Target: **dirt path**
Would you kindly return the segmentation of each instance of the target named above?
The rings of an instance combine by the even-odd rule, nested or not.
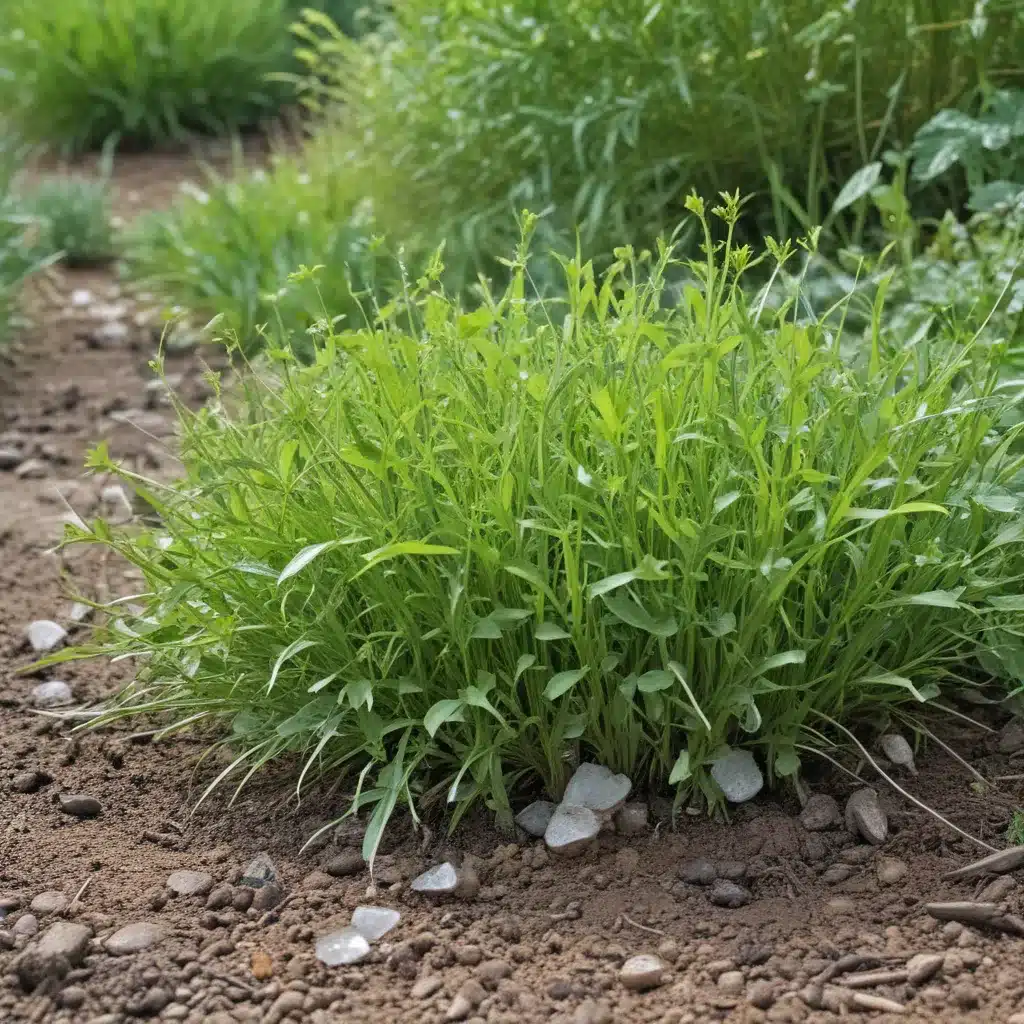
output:
[[[836,1020],[861,1013],[882,1020],[1005,1022],[1024,1009],[1022,940],[931,919],[924,902],[973,899],[991,881],[943,882],[941,875],[978,855],[978,849],[880,787],[891,834],[881,849],[858,842],[841,824],[813,832],[800,822],[798,805],[762,798],[737,810],[730,825],[684,816],[674,831],[660,801],[651,800],[651,824],[636,835],[602,834],[598,846],[574,861],[552,860],[539,839],[500,837],[482,814],[447,842],[442,829],[416,834],[399,822],[371,881],[357,856],[359,829],[346,827],[301,854],[303,840],[342,811],[345,801],[325,787],[296,807],[285,770],[259,778],[229,807],[230,790],[215,795],[193,816],[194,802],[224,761],[197,763],[204,746],[193,736],[153,743],[123,727],[73,737],[67,727],[33,713],[33,689],[42,681],[64,680],[78,705],[102,699],[126,678],[127,666],[78,665],[32,678],[13,673],[31,661],[23,630],[34,619],[55,619],[71,629],[69,590],[96,597],[132,595],[140,581],[92,551],[75,552],[63,563],[48,552],[66,514],[118,513],[118,495],[79,470],[88,445],[106,438],[113,453],[160,475],[174,472],[171,416],[149,381],[154,336],[108,274],[59,275],[32,293],[38,326],[27,335],[16,367],[0,383],[0,531],[0,1021],[115,1023],[137,1018],[192,1022],[436,1022],[462,1019],[493,1024]],[[964,828],[998,847],[1021,783],[979,795],[966,772],[940,750],[924,755],[912,790]],[[359,965],[326,968],[314,956],[315,939],[346,924],[359,903],[395,907],[402,920]],[[408,879],[448,856],[475,870],[482,884],[473,898],[434,903],[409,891]],[[165,201],[185,167],[166,161],[123,163],[117,175],[138,206]],[[987,779],[1020,771],[998,736],[961,724],[950,739]],[[626,988],[620,970],[629,956],[657,954],[665,968],[648,992]],[[169,366],[190,401],[205,397],[199,357],[189,353]],[[260,851],[269,854],[278,876],[271,886],[239,885],[248,864]],[[985,897],[1021,913],[1023,892],[1010,875]],[[99,814],[83,818],[62,809],[59,796],[84,795],[99,801]],[[843,802],[854,787],[832,777],[810,781]],[[863,978],[876,967],[895,973]]]

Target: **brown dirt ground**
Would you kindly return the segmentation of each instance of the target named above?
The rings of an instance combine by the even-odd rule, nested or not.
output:
[[[764,797],[737,810],[729,824],[685,817],[675,826],[661,819],[640,836],[602,835],[598,847],[574,861],[551,861],[538,840],[510,841],[479,816],[446,841],[442,829],[418,834],[399,822],[371,881],[366,871],[335,878],[322,869],[360,839],[351,828],[300,854],[305,838],[341,813],[345,802],[326,785],[296,805],[285,766],[260,777],[230,806],[226,790],[191,812],[218,765],[198,762],[204,744],[189,735],[156,743],[124,726],[82,734],[31,711],[29,692],[41,678],[63,678],[81,704],[108,696],[126,677],[126,666],[80,663],[34,677],[14,674],[30,662],[23,627],[37,617],[67,621],[71,591],[97,597],[128,595],[139,582],[120,566],[86,550],[60,559],[49,551],[69,506],[84,517],[101,508],[104,482],[79,471],[87,445],[106,438],[113,454],[158,475],[174,473],[170,411],[147,388],[153,329],[134,327],[122,343],[98,345],[81,317],[67,313],[71,292],[85,288],[106,303],[123,298],[110,273],[59,272],[30,289],[29,306],[36,316],[13,365],[0,362],[0,445],[14,443],[40,462],[40,479],[0,471],[0,1021],[115,1023],[140,1017],[191,1022],[443,1022],[460,988],[473,996],[467,1018],[476,1024],[616,1024],[721,1021],[832,1021],[863,1013],[878,1020],[1004,1022],[1024,1009],[1022,940],[933,921],[923,910],[924,902],[975,898],[981,883],[942,881],[942,874],[977,856],[978,849],[881,785],[891,836],[881,850],[859,844],[843,828],[812,834],[799,824],[795,799]],[[980,794],[962,767],[939,749],[923,754],[912,791],[962,827],[999,847],[1011,811],[1021,800],[1020,782],[1004,781]],[[34,947],[29,904],[47,890],[78,898],[62,911],[34,914],[41,934],[57,917],[89,926],[93,943],[71,972],[27,992],[17,969]],[[267,850],[277,865],[284,900],[272,909],[206,908],[207,897],[170,898],[165,881],[177,869],[206,870],[240,908],[248,897],[236,883],[256,852]],[[852,954],[861,966],[895,967],[919,952],[942,954],[942,967],[917,987],[898,980],[862,990],[903,1005],[903,1014],[842,1004],[854,989],[814,985]],[[357,967],[326,968],[313,957],[314,938],[344,924],[358,903],[394,906],[402,921]],[[194,165],[180,157],[124,159],[115,171],[122,211],[162,204]],[[408,891],[407,879],[447,853],[476,865],[484,886],[474,900],[432,904]],[[736,911],[711,906],[705,890],[678,880],[680,866],[696,858],[744,863],[753,901]],[[1013,758],[999,752],[995,735],[960,721],[947,740],[988,779],[1016,774]],[[658,952],[669,966],[662,985],[644,994],[626,990],[617,975],[626,956]],[[102,945],[115,929],[138,920],[162,925],[164,939],[144,952],[115,958]],[[201,352],[171,361],[187,399],[202,401]],[[57,807],[59,793],[89,793],[100,800],[103,812],[91,821],[69,817]],[[13,790],[13,778],[31,770],[51,779],[29,794]],[[1024,892],[1010,876],[998,898],[1020,914]],[[825,776],[814,783],[842,800],[851,790],[841,778]],[[895,860],[908,868],[901,878],[883,885],[878,868]]]

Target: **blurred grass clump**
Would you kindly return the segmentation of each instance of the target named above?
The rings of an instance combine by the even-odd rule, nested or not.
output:
[[[221,133],[249,128],[276,112],[292,93],[289,84],[269,77],[290,67],[291,45],[287,28],[292,14],[285,0],[85,0],[58,0],[48,5],[29,0],[3,0],[4,25],[0,37],[0,104],[18,132],[32,142],[44,143],[69,154],[113,144],[142,148],[178,140],[188,132]]]
[[[1000,389],[998,347],[977,347],[952,317],[916,344],[889,330],[880,295],[873,324],[852,358],[830,322],[808,319],[798,301],[769,313],[742,286],[754,266],[772,276],[794,251],[769,240],[763,255],[733,241],[740,203],[729,197],[715,211],[727,241],[717,245],[701,201],[686,201],[706,245],[704,258],[678,264],[665,245],[653,255],[622,246],[603,278],[585,261],[564,262],[564,299],[530,300],[527,241],[509,262],[510,284],[470,311],[442,291],[438,258],[366,327],[318,332],[311,365],[277,349],[199,414],[180,407],[184,477],[171,489],[121,471],[163,518],[158,529],[69,528],[69,540],[108,545],[142,570],[146,581],[139,615],[118,607],[92,647],[55,655],[54,661],[103,653],[138,657],[138,676],[104,717],[160,713],[167,731],[224,722],[234,758],[218,778],[249,776],[278,755],[300,755],[299,783],[321,771],[349,776],[353,812],[373,808],[363,853],[371,860],[386,822],[399,804],[417,814],[450,803],[453,823],[477,800],[508,821],[513,800],[540,785],[557,799],[576,760],[591,758],[651,787],[675,786],[679,799],[722,802],[708,767],[732,747],[754,749],[772,778],[789,777],[851,729],[917,721],[940,696],[995,673],[1012,678],[1021,660],[1024,556],[1019,427],[1004,425],[1017,391]],[[690,278],[677,301],[666,302],[664,279],[676,271]],[[91,464],[113,468],[101,447]]]
[[[59,254],[64,263],[72,267],[80,267],[109,261],[115,254],[115,247],[109,184],[105,178],[95,179],[72,175],[49,176],[27,192],[22,201],[26,214],[36,221],[39,236],[48,250]]]
[[[976,99],[979,92],[1020,75],[1024,50],[1024,7],[1012,0],[859,0],[737,0],[664,3],[659,0],[576,0],[551,4],[528,0],[407,0],[378,31],[356,45],[316,14],[307,17],[299,54],[310,70],[308,101],[339,112],[337,130],[351,143],[352,168],[390,238],[415,234],[448,240],[448,263],[470,282],[515,243],[515,214],[523,207],[545,214],[539,238],[570,253],[578,229],[585,253],[606,255],[623,241],[646,244],[682,219],[682,199],[692,186],[705,193],[736,189],[757,196],[753,224],[782,234],[820,224],[849,176],[893,145],[904,146],[937,111]]]
[[[235,178],[227,179],[211,172],[201,187],[186,187],[172,209],[148,214],[130,227],[124,239],[126,268],[133,279],[191,311],[220,318],[223,330],[238,340],[246,354],[264,346],[266,326],[274,337],[289,336],[297,351],[311,352],[312,341],[304,334],[330,310],[336,326],[360,326],[373,308],[372,294],[382,270],[387,272],[391,262],[381,259],[373,234],[375,221],[372,206],[355,195],[328,136],[311,141],[300,153],[279,152],[268,169],[246,170],[240,166]],[[293,275],[301,267],[323,267],[315,280],[309,275]]]

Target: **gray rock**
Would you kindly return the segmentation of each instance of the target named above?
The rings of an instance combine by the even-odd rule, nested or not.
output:
[[[81,819],[94,818],[101,813],[102,807],[99,801],[94,797],[84,794],[59,794],[59,808],[65,813]]]
[[[895,765],[906,768],[912,775],[917,773],[913,751],[908,741],[901,734],[893,733],[887,733],[879,737],[879,747],[887,758]]]
[[[73,966],[78,966],[83,960],[92,937],[92,930],[84,924],[71,922],[59,921],[51,925],[38,941],[35,951],[45,956],[62,956]]]
[[[543,837],[548,824],[555,810],[555,804],[545,800],[539,800],[530,804],[517,815],[515,821],[520,827],[530,835],[539,838]]]
[[[389,908],[370,906],[357,906],[353,912],[350,926],[366,938],[368,942],[375,942],[396,927],[401,919],[401,915],[399,911]]]
[[[72,623],[79,624],[90,618],[93,612],[92,606],[83,602],[76,601],[71,604],[68,614],[68,618]]]
[[[738,996],[744,991],[745,985],[745,979],[743,973],[737,970],[731,970],[721,973],[717,980],[717,988],[723,993],[730,996]]]
[[[31,937],[37,934],[39,927],[38,920],[34,914],[29,913],[25,913],[18,918],[13,925],[11,930],[14,935],[19,935]]]
[[[842,863],[837,863],[828,867],[822,875],[822,880],[825,884],[832,885],[840,883],[849,879],[855,872],[854,867],[848,864]]]
[[[624,803],[632,787],[631,781],[627,776],[614,773],[606,767],[592,763],[586,762],[578,767],[569,781],[562,799],[562,806],[585,807],[604,817],[609,817]]]
[[[659,986],[664,983],[667,964],[658,956],[651,954],[643,954],[626,959],[619,972],[620,983],[626,988],[635,991],[645,991]]]
[[[268,854],[264,852],[260,852],[251,860],[238,884],[257,889],[277,880],[276,866]]]
[[[854,835],[858,835],[873,845],[882,845],[888,837],[888,824],[886,815],[879,803],[876,792],[868,787],[853,793],[847,803],[845,817],[847,827]]]
[[[923,984],[931,979],[942,969],[945,957],[941,954],[931,954],[921,953],[912,957],[906,964],[907,978],[908,982],[915,987]]]
[[[750,751],[737,749],[732,751],[712,764],[710,774],[730,803],[742,803],[748,801],[757,795],[763,787],[764,781],[760,768]]]
[[[166,885],[175,895],[183,897],[198,896],[205,896],[213,889],[214,878],[207,872],[188,870],[180,870],[172,873],[168,878]]]
[[[370,952],[370,944],[366,937],[354,927],[350,926],[319,938],[314,946],[317,959],[328,966],[336,966],[356,963],[365,958]]]
[[[809,798],[800,815],[800,822],[806,830],[813,832],[823,831],[835,827],[841,823],[842,815],[837,802],[830,796],[826,794],[816,793]]]
[[[704,886],[711,885],[718,876],[716,867],[710,860],[699,858],[682,863],[678,869],[678,875],[681,880],[690,884]]]
[[[127,1003],[126,1009],[130,1015],[141,1017],[151,1017],[160,1013],[172,1000],[172,995],[165,989],[157,985],[148,989],[139,1000]]]
[[[735,881],[741,881],[746,878],[748,869],[746,863],[739,861],[723,861],[717,863],[715,867],[717,878]]]
[[[123,926],[106,940],[104,947],[109,954],[117,956],[134,954],[148,949],[163,941],[167,933],[165,928],[161,925],[153,922],[141,921]]]
[[[584,806],[572,805],[563,803],[557,807],[545,831],[544,840],[547,847],[551,852],[567,857],[575,856],[583,852],[597,836],[601,827],[601,820],[593,809]]]
[[[366,863],[358,850],[348,850],[342,852],[328,862],[325,866],[325,871],[334,877],[345,877],[361,873],[366,867]]]
[[[62,891],[49,890],[40,893],[31,901],[30,908],[33,913],[39,916],[44,916],[62,913],[68,906],[68,898]]]
[[[750,903],[752,899],[752,894],[745,886],[733,881],[718,878],[712,886],[707,897],[713,905],[731,909],[736,909]]]
[[[50,708],[70,705],[73,701],[72,691],[66,682],[57,680],[40,683],[32,691],[32,700],[35,707]]]
[[[425,871],[411,881],[410,887],[413,891],[428,895],[440,896],[454,894],[459,885],[458,872],[455,866],[450,862],[444,862]]]
[[[59,646],[67,636],[66,630],[57,623],[51,620],[35,620],[26,629],[26,635],[30,644],[35,652],[40,653],[48,652]]]
[[[646,831],[648,824],[648,807],[646,803],[638,801],[632,801],[627,803],[615,813],[614,820],[615,829],[619,834],[629,836],[641,834]]]

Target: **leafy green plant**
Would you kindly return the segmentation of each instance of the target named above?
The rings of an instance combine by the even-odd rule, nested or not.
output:
[[[112,259],[115,250],[111,217],[109,186],[107,181],[73,176],[56,176],[45,179],[23,198],[25,212],[37,221],[40,236],[49,250],[60,254],[65,263],[72,266],[83,266]]]
[[[448,263],[470,282],[514,244],[518,210],[544,211],[541,242],[571,253],[577,228],[586,253],[609,254],[616,241],[646,242],[680,221],[685,191],[733,189],[760,194],[748,211],[783,227],[799,209],[804,231],[821,222],[842,181],[897,140],[908,143],[917,127],[976,88],[982,76],[1016,73],[1024,47],[1024,12],[1013,0],[976,5],[972,0],[859,0],[726,0],[722,3],[627,0],[550,3],[527,0],[407,0],[377,34],[357,46],[315,14],[307,20],[300,53],[312,71],[309,98],[319,105],[340,105],[340,124],[352,141],[352,167],[391,238],[414,233],[448,240]]]
[[[130,276],[185,309],[221,317],[223,329],[237,338],[246,354],[264,345],[263,327],[290,335],[297,350],[310,351],[311,341],[303,348],[302,333],[323,317],[325,308],[348,325],[364,322],[358,297],[375,285],[378,260],[373,234],[373,209],[353,194],[326,135],[308,145],[300,156],[279,154],[268,171],[241,172],[229,181],[210,171],[203,188],[189,186],[172,209],[142,218],[125,235],[125,265]],[[323,266],[317,280],[292,273],[302,266]]]
[[[204,3],[184,3],[179,0],[64,0],[46,5],[27,0],[4,0],[4,28],[0,38],[0,103],[26,138],[72,152],[113,143],[143,147],[176,139],[191,131],[217,133],[250,126],[277,110],[289,94],[288,86],[267,76],[289,67],[288,11],[284,0],[210,0]]]
[[[15,314],[18,287],[31,272],[42,267],[50,257],[33,219],[23,208],[14,187],[15,178],[25,156],[24,149],[5,136],[0,136],[0,349],[8,342],[13,318]]]
[[[384,826],[399,803],[417,813],[448,802],[458,816],[480,798],[506,821],[516,792],[540,782],[557,798],[577,758],[592,758],[645,783],[720,803],[708,765],[733,745],[760,751],[772,778],[791,776],[807,756],[835,756],[836,732],[885,715],[908,718],[982,671],[972,659],[990,650],[996,630],[1021,630],[1024,543],[1018,427],[996,431],[1013,398],[997,389],[998,352],[979,351],[953,326],[916,346],[887,346],[882,302],[861,359],[849,359],[829,323],[796,321],[788,308],[770,316],[742,290],[743,276],[763,258],[730,241],[717,247],[705,222],[706,257],[684,267],[694,282],[666,309],[662,282],[675,261],[665,246],[653,257],[623,247],[603,280],[589,263],[565,262],[565,301],[528,301],[526,242],[510,262],[511,285],[469,312],[438,289],[438,261],[361,331],[325,331],[308,367],[283,350],[200,413],[179,408],[185,477],[170,489],[120,469],[163,518],[160,529],[69,528],[68,540],[108,545],[141,569],[147,582],[139,616],[117,607],[94,645],[50,660],[110,654],[138,657],[138,678],[101,719],[163,712],[162,731],[223,723],[235,755],[210,788],[235,773],[244,782],[274,757],[297,751],[304,759],[297,786],[318,772],[349,774],[353,813],[373,807],[363,852],[371,860]],[[732,238],[740,206],[731,198],[715,210]],[[791,248],[768,243],[776,266],[792,258]],[[102,447],[90,464],[114,469]],[[703,223],[704,205],[692,196],[687,205]]]

